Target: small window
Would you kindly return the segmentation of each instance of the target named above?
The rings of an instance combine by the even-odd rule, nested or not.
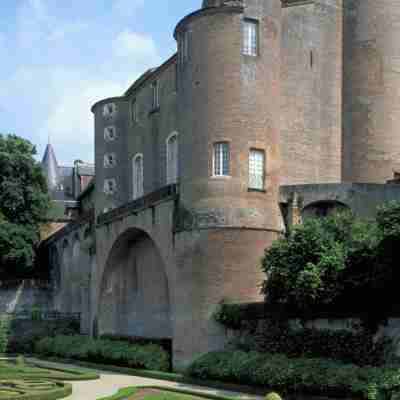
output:
[[[152,108],[153,110],[158,108],[159,106],[159,83],[157,80],[153,82],[151,86],[152,86]]]
[[[133,199],[136,199],[142,197],[144,193],[143,175],[143,155],[141,154],[137,154],[133,159]]]
[[[114,167],[117,163],[116,154],[114,153],[109,153],[111,154],[106,154],[104,157],[104,167],[109,168]]]
[[[104,182],[104,190],[105,194],[110,195],[116,194],[117,188],[116,180],[112,178],[110,179],[106,179]]]
[[[137,103],[136,99],[133,99],[131,105],[131,110],[132,122],[135,123],[138,121]]]
[[[251,149],[249,156],[249,188],[257,190],[265,190],[265,152],[262,150]]]
[[[173,184],[177,183],[178,179],[178,133],[172,133],[167,140],[167,184]]]
[[[230,165],[230,156],[229,143],[225,142],[214,143],[213,167],[213,172],[214,176],[229,176],[230,172],[229,163]]]
[[[250,56],[258,56],[258,40],[259,42],[258,33],[259,29],[258,22],[254,20],[249,20],[247,19],[243,21],[243,54]]]
[[[117,134],[116,129],[114,126],[109,126],[104,129],[104,139],[109,142],[109,141],[113,141],[117,138]]]
[[[111,118],[115,115],[117,111],[117,107],[115,103],[108,103],[103,106],[103,117],[106,118]]]
[[[189,59],[190,49],[189,50],[190,44],[191,32],[187,31],[183,31],[180,36],[179,47],[179,53],[180,63],[182,64],[186,63]]]

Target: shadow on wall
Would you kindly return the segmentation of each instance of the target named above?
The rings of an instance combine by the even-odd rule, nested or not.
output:
[[[170,311],[170,298],[168,281],[163,260],[154,242],[146,232],[136,229],[129,229],[117,239],[109,255],[102,281],[100,296],[98,324],[99,328],[99,334],[115,334],[145,337],[172,338],[172,333]]]

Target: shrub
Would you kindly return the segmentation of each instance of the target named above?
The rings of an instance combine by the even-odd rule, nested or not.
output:
[[[392,366],[378,368],[374,367],[359,367],[352,364],[346,364],[326,359],[308,359],[302,358],[290,359],[283,355],[279,354],[274,355],[239,351],[231,352],[222,351],[208,353],[195,360],[186,371],[192,377],[203,379],[213,379],[235,383],[268,387],[284,394],[289,393],[297,393],[338,397],[360,397],[371,400],[382,399],[389,399],[392,393],[396,393],[400,387],[400,368]]]
[[[11,320],[10,322],[10,317],[6,316],[1,316],[0,314],[0,354],[2,353],[6,353],[8,349],[10,330],[10,326]]]
[[[281,396],[278,393],[274,392],[270,392],[270,393],[266,395],[265,400],[282,400]]]
[[[144,345],[137,345],[126,342],[103,339],[93,339],[83,336],[76,335],[74,336],[57,336],[53,338],[48,337],[42,339],[36,343],[35,349],[37,353],[48,356],[54,356],[63,357],[86,361],[99,362],[124,366],[128,366],[132,368],[168,371],[170,363],[168,353],[163,350],[160,346],[154,344]]]
[[[386,337],[376,340],[371,332],[364,329],[356,331],[342,330],[321,330],[313,328],[295,329],[291,328],[289,323],[284,321],[268,320],[261,330],[255,335],[254,346],[253,350],[270,353],[281,353],[286,355],[290,358],[297,357],[320,358],[329,358],[348,363],[353,363],[357,365],[384,365],[387,353],[391,350],[392,340]]]

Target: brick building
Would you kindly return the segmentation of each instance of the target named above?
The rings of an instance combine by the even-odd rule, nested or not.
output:
[[[264,251],[291,224],[310,214],[322,215],[346,207],[367,216],[372,215],[376,205],[391,199],[400,199],[400,185],[386,183],[400,167],[400,137],[397,132],[400,122],[400,80],[397,45],[400,35],[400,4],[392,0],[205,0],[201,9],[183,18],[174,31],[178,52],[159,67],[147,71],[120,96],[101,100],[92,107],[95,123],[95,180],[89,191],[79,198],[88,210],[93,203],[95,212],[67,227],[43,243],[50,254],[59,291],[54,299],[57,309],[82,312],[84,332],[170,338],[173,342],[174,366],[183,367],[197,354],[222,347],[226,339],[222,328],[212,321],[211,315],[220,301],[260,301],[259,286],[263,278],[259,264]]]

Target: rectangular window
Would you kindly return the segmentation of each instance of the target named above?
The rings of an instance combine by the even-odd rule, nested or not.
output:
[[[259,150],[251,149],[249,156],[249,189],[264,190],[265,186],[265,178],[264,180],[265,172],[265,153],[263,150]]]
[[[137,107],[137,103],[136,99],[133,99],[131,104],[131,108],[132,122],[134,122],[134,123],[138,121]]]
[[[133,199],[141,198],[144,194],[143,173],[143,157],[140,153],[134,157],[133,162]]]
[[[151,86],[152,86],[152,108],[153,110],[158,108],[159,106],[159,83],[157,80],[153,82]]]
[[[225,142],[214,143],[213,167],[214,176],[229,176],[230,172],[229,163],[230,165],[230,158],[229,143]]]
[[[258,35],[259,29],[258,22],[254,20],[249,20],[247,19],[243,21],[243,54],[250,56],[258,56]]]

